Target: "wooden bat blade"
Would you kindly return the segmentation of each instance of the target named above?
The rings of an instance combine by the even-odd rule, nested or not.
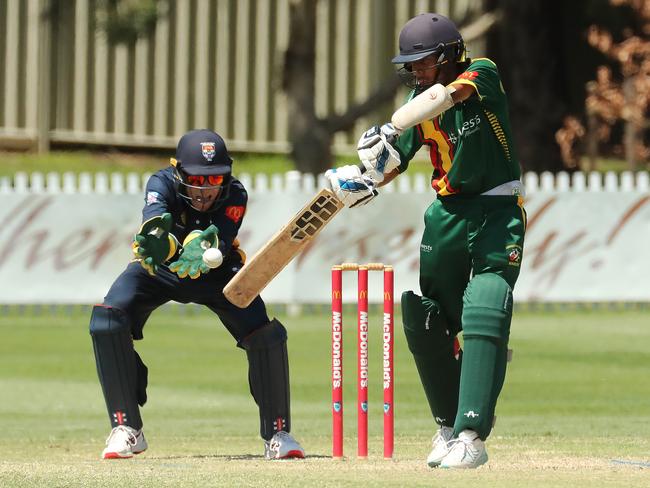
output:
[[[252,256],[226,286],[223,291],[226,298],[235,305],[241,308],[247,307],[285,266],[325,227],[344,206],[329,189],[323,189],[309,202],[260,249]]]

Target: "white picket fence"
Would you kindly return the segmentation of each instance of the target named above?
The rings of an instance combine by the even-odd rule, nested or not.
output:
[[[21,194],[25,193],[70,194],[138,194],[142,192],[147,181],[151,174],[124,173],[84,173],[76,174],[69,172],[62,173],[51,172],[46,174],[38,172],[31,173],[19,172],[10,177],[0,177],[0,194]],[[635,191],[646,192],[650,191],[650,173],[625,171],[619,174],[612,172],[603,173],[595,172],[588,173],[578,172],[570,174],[565,172],[555,174],[544,172],[540,174],[530,172],[523,174],[523,180],[527,194],[543,191],[570,192],[626,192]],[[323,185],[323,174],[316,177],[310,174],[302,174],[297,171],[290,171],[283,174],[254,174],[242,173],[237,176],[250,193],[275,193],[300,190],[310,193]],[[405,173],[381,191],[405,193],[426,193],[430,191],[429,176],[422,173]]]

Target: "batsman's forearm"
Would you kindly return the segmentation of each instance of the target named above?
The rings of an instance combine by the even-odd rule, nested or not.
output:
[[[439,115],[454,105],[454,101],[451,95],[455,92],[456,88],[450,85],[446,87],[440,84],[436,84],[416,96],[396,111],[391,118],[391,122],[399,134],[409,128],[431,119]]]

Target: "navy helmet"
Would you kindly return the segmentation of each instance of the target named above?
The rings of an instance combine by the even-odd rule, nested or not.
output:
[[[211,211],[217,208],[228,197],[233,161],[227,150],[225,142],[221,136],[209,129],[191,130],[183,135],[177,144],[176,157],[171,159],[171,164],[175,169],[174,174],[178,187],[179,194],[193,207],[202,211]],[[213,203],[208,208],[204,208],[206,202]]]
[[[399,74],[402,79],[408,86],[412,86],[416,81],[411,71],[411,63],[418,61],[430,56],[434,56],[436,65],[441,65],[451,62],[461,62],[465,60],[466,51],[464,42],[460,33],[454,22],[442,15],[434,13],[423,13],[409,20],[400,31],[399,40],[399,54],[392,59],[392,64],[405,64]]]

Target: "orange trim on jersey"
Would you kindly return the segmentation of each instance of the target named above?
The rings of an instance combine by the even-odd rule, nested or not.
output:
[[[439,134],[441,135],[445,142],[447,146],[448,150],[448,154],[450,162],[449,168],[450,170],[453,163],[454,155],[454,146],[449,137],[447,133],[441,128],[440,123],[440,117],[434,121],[434,125]]]
[[[435,170],[440,173],[444,175],[444,170],[440,161],[440,156],[437,143],[434,139],[425,136],[425,131],[423,126],[427,126],[426,129],[427,134],[431,133],[436,127],[428,127],[432,125],[432,120],[421,123],[417,126],[423,143],[429,146],[429,155],[431,163]]]
[[[441,196],[445,196],[453,194],[458,193],[457,189],[451,186],[450,181],[449,183],[448,175],[445,175],[442,180],[438,182],[438,187],[437,194]]]
[[[431,184],[433,189],[441,196],[449,195],[458,191],[450,185],[447,175],[453,164],[454,151],[453,146],[447,134],[441,129],[438,118],[421,123],[420,126],[422,133],[423,141],[430,145],[430,157],[432,164],[439,174],[440,178],[432,180]]]
[[[429,140],[433,142],[437,145],[439,155],[441,160],[443,172],[446,173],[450,170],[453,163],[453,151],[452,146],[440,128],[438,121],[435,119],[421,123],[425,140]]]
[[[434,120],[436,139],[438,141],[439,151],[443,164],[443,178],[437,182],[437,189],[435,188],[438,195],[443,196],[458,192],[458,191],[449,184],[448,174],[453,164],[453,159],[454,155],[453,146],[447,135],[440,126],[438,120]]]

